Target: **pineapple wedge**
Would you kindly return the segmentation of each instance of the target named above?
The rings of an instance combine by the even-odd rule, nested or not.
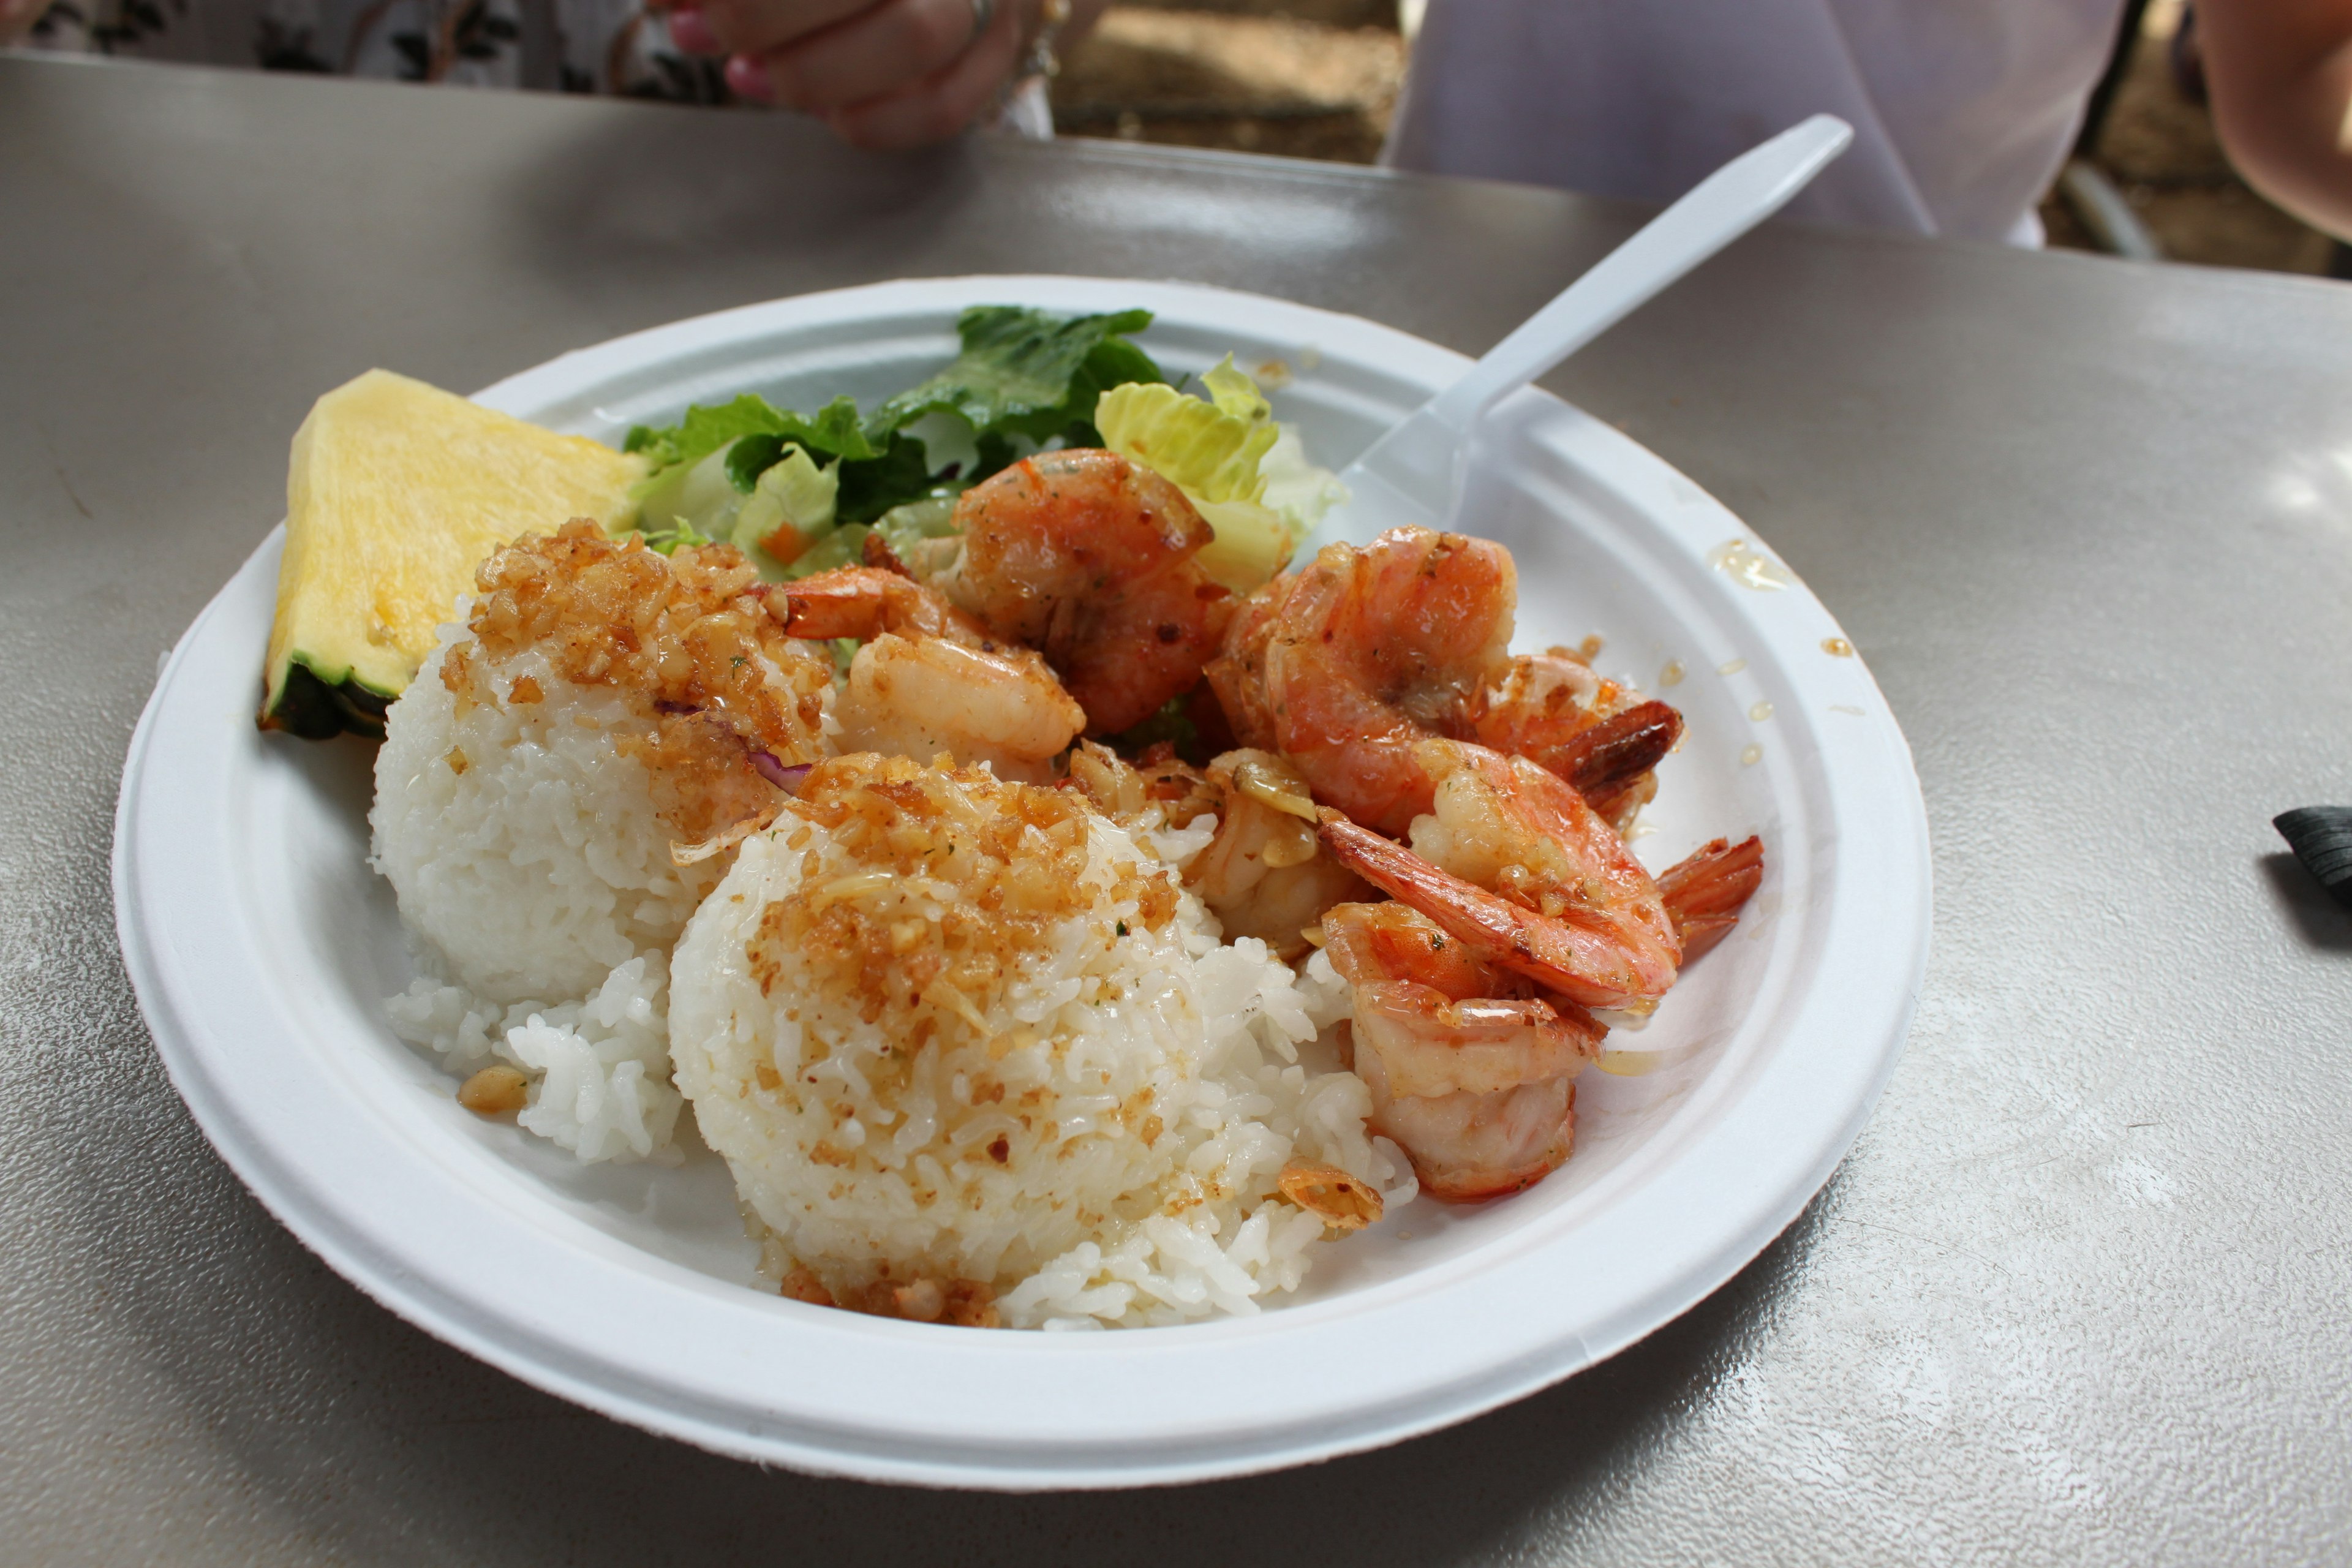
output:
[[[259,719],[260,726],[321,739],[346,730],[381,736],[385,708],[405,689],[481,561],[496,548],[526,532],[551,531],[573,517],[592,517],[614,532],[635,524],[630,488],[646,475],[645,461],[583,437],[558,435],[406,377],[374,369],[320,397],[293,439],[289,469],[287,533]]]

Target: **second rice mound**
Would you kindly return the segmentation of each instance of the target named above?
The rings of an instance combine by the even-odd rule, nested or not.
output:
[[[1313,1066],[1318,1034],[1346,1005],[1337,983],[1297,976],[1253,939],[1220,947],[1213,921],[1139,835],[1101,816],[1073,792],[1000,782],[990,772],[859,754],[817,763],[772,828],[745,841],[733,869],[690,921],[672,960],[671,1056],[703,1137],[730,1161],[745,1207],[765,1229],[771,1276],[796,1298],[925,1321],[1037,1328],[1139,1326],[1255,1311],[1264,1298],[1297,1288],[1316,1239],[1377,1215],[1385,1186],[1411,1192],[1403,1160],[1368,1136],[1369,1092],[1352,1073]]]

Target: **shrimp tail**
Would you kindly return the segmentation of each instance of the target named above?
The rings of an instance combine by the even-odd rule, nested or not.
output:
[[[861,543],[861,557],[864,566],[887,573],[914,581],[914,574],[880,532],[869,532]]]
[[[1568,781],[1590,800],[1616,793],[1658,765],[1680,740],[1685,723],[1679,711],[1664,701],[1649,700],[1599,721],[1549,755],[1534,755],[1530,758]]]
[[[1357,825],[1337,811],[1326,807],[1320,814],[1320,837],[1334,858],[1365,880],[1425,915],[1467,948],[1473,958],[1522,973],[1548,989],[1585,1006],[1613,1006],[1662,995],[1672,983],[1674,969],[1667,965],[1663,980],[1635,972],[1621,946],[1605,932],[1544,917],[1445,871],[1408,848]]]
[[[886,625],[887,585],[875,580],[891,575],[872,567],[854,567],[818,574],[787,586],[782,592],[786,611],[783,626],[789,636],[814,640],[850,637],[865,640],[880,634]]]
[[[772,615],[779,613],[776,599],[782,596],[781,617],[788,636],[813,640],[853,638],[865,642],[888,631],[948,639],[976,647],[985,641],[975,624],[952,607],[942,596],[911,581],[885,545],[881,563],[835,568],[788,584],[767,597]]]
[[[1684,967],[1718,943],[1736,925],[1739,910],[1759,884],[1763,871],[1763,853],[1759,837],[1751,836],[1738,846],[1730,846],[1725,838],[1715,839],[1656,878],[1664,904],[1682,942]]]

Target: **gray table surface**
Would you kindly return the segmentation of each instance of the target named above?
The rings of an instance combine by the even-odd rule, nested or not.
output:
[[[107,872],[118,771],[161,655],[281,511],[285,440],[318,392],[379,363],[462,390],[606,336],[718,307],[894,275],[1047,269],[1208,280],[1352,311],[1476,352],[1627,230],[1628,212],[1548,193],[1113,146],[973,145],[904,161],[852,155],[782,117],[7,58],[0,82],[0,1561],[52,1563],[1130,1561],[1179,1563],[2319,1562],[2352,1558],[2352,1439],[2346,1428],[2352,923],[2283,859],[2268,816],[2352,792],[2352,291],[2331,284],[1780,228],[1756,236],[1580,358],[1550,384],[1655,447],[1753,522],[1845,623],[1911,737],[1936,837],[1937,942],[1910,1047],[1868,1130],[1822,1194],[1759,1261],[1685,1318],[1570,1383],[1450,1432],[1311,1469],[1173,1491],[1026,1499],[887,1489],[757,1469],[635,1432],[531,1391],[379,1310],[276,1226],[211,1153],[161,1071],[119,963]]]

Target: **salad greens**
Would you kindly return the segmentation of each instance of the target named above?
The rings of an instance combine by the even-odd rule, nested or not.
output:
[[[1165,381],[1156,363],[1121,335],[1147,328],[1153,317],[1145,310],[1063,319],[1022,307],[991,306],[966,310],[957,323],[963,351],[945,370],[877,408],[868,428],[899,429],[929,413],[957,414],[971,426],[977,438],[1024,437],[1039,445],[1060,436],[1069,446],[1097,446],[1092,418],[1097,402],[1108,389],[1127,384]]]
[[[959,317],[960,354],[943,370],[861,416],[853,398],[838,397],[809,416],[776,407],[754,393],[689,409],[675,426],[633,428],[624,449],[647,456],[652,468],[635,492],[648,544],[662,551],[714,539],[733,542],[772,580],[788,580],[861,560],[866,536],[877,532],[902,559],[920,559],[925,542],[952,536],[955,495],[1047,444],[1108,447],[1154,469],[1184,490],[1217,535],[1198,559],[1212,576],[1235,592],[1248,593],[1275,574],[1343,491],[1331,473],[1308,462],[1296,433],[1277,424],[1257,386],[1228,359],[1201,379],[1205,398],[1168,384],[1159,366],[1127,337],[1150,324],[1151,312],[1137,310],[1067,318],[1021,306],[981,306]],[[934,465],[931,449],[970,456]]]
[[[1067,319],[1026,307],[986,306],[966,310],[958,321],[961,353],[944,370],[861,416],[853,398],[838,397],[810,416],[776,407],[756,394],[743,394],[725,405],[691,406],[675,426],[632,428],[623,449],[647,457],[652,469],[635,492],[650,542],[658,535],[675,546],[680,528],[736,542],[771,577],[797,577],[835,563],[863,539],[831,542],[851,525],[873,525],[898,509],[974,484],[1048,441],[1098,446],[1092,417],[1097,402],[1110,386],[1164,380],[1156,363],[1124,336],[1150,325],[1151,312],[1139,310]],[[922,439],[908,428],[944,417],[964,425],[978,461],[934,468]]]
[[[1264,486],[1257,468],[1278,435],[1269,405],[1248,376],[1234,368],[1231,355],[1201,378],[1211,397],[1206,401],[1165,384],[1126,384],[1102,395],[1094,419],[1107,446],[1150,467],[1185,489],[1197,501],[1256,500]]]
[[[1183,489],[1217,536],[1197,559],[1212,577],[1236,592],[1248,593],[1275,574],[1346,490],[1330,472],[1308,462],[1297,435],[1273,421],[1270,406],[1251,379],[1234,367],[1230,357],[1202,376],[1207,400],[1162,385],[1127,385],[1103,395],[1095,415],[1104,446],[1155,469]]]
[[[803,447],[784,447],[777,458],[758,472],[748,495],[741,500],[730,538],[751,560],[758,561],[762,551],[782,564],[790,564],[833,531],[837,522],[840,464],[821,467]],[[736,456],[757,437],[739,441],[729,456],[732,479]]]
[[[689,465],[747,437],[766,437],[770,453],[786,439],[830,456],[872,457],[854,399],[845,396],[835,399],[812,418],[775,408],[758,395],[746,393],[725,405],[691,406],[678,426],[657,429],[642,426],[632,428],[624,443],[624,452],[646,454],[655,473],[674,466]]]

